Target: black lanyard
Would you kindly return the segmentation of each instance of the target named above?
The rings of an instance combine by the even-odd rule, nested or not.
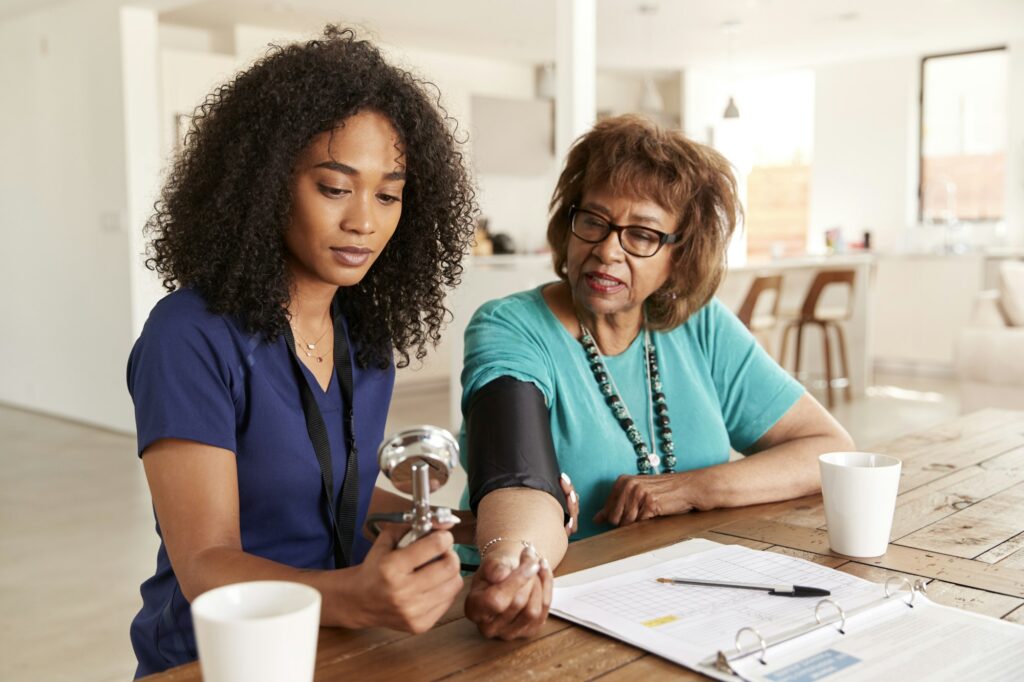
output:
[[[319,463],[324,491],[333,532],[332,542],[336,568],[348,567],[351,563],[352,543],[356,524],[358,507],[358,453],[355,440],[353,409],[353,372],[344,325],[334,318],[334,368],[340,383],[346,427],[347,466],[340,497],[336,506],[334,501],[331,451],[325,424],[318,405],[302,369],[302,364],[295,350],[295,340],[290,327],[286,327],[285,334],[301,394],[302,405],[308,433]]]

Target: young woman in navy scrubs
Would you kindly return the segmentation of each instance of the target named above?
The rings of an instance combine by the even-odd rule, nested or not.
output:
[[[331,26],[318,41],[278,48],[210,95],[200,109],[147,228],[152,238],[148,264],[172,292],[155,306],[128,362],[128,385],[135,405],[139,450],[150,487],[161,541],[155,574],[142,585],[143,606],[130,627],[139,677],[196,659],[189,602],[200,593],[227,583],[263,579],[293,580],[314,586],[323,594],[322,624],[355,628],[381,625],[416,632],[429,628],[446,611],[462,586],[451,532],[440,530],[403,549],[394,549],[401,529],[387,530],[371,545],[360,532],[367,513],[408,509],[408,502],[376,488],[376,460],[393,387],[395,358],[401,366],[439,339],[445,290],[455,284],[473,230],[474,196],[450,123],[422,82],[385,62],[375,47]]]

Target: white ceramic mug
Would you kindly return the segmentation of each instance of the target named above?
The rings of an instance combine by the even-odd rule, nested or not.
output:
[[[192,602],[191,609],[202,675],[205,682],[310,682],[314,675],[321,603],[321,594],[311,586],[285,581],[256,581],[223,586],[203,593]]]
[[[819,462],[829,543],[833,552],[853,557],[876,557],[884,554],[888,546],[899,483],[901,462],[897,457],[865,452],[836,452],[819,455]]]

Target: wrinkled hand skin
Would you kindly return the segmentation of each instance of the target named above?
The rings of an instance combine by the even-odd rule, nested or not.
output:
[[[531,637],[538,633],[546,621],[553,593],[553,572],[547,561],[539,558],[531,548],[524,548],[519,557],[518,566],[513,567],[508,560],[492,554],[484,558],[480,567],[473,577],[465,606],[466,617],[477,625],[480,632],[485,637],[506,640],[511,640]]]
[[[633,523],[661,516],[684,513],[699,508],[690,498],[688,487],[685,483],[684,473],[655,475],[621,475],[616,481],[604,507],[594,518],[594,523],[606,523],[616,526],[627,526]]]

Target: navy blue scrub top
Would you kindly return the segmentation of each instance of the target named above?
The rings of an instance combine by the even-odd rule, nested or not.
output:
[[[307,431],[298,382],[285,337],[269,344],[261,335],[249,333],[232,317],[209,313],[205,300],[194,290],[182,289],[168,295],[154,307],[128,361],[128,388],[134,400],[139,454],[158,439],[172,438],[196,441],[236,453],[242,550],[296,568],[333,569],[332,532],[318,462]],[[161,537],[156,572],[140,586],[144,605],[131,625],[131,640],[139,663],[136,678],[197,659],[189,605],[178,584]],[[394,382],[394,366],[361,368],[353,362],[353,410],[359,461],[359,504],[352,560],[359,564],[370,546],[361,531],[378,474],[376,451],[381,442]],[[335,498],[339,499],[347,462],[344,415],[341,393],[336,372],[325,393],[307,368],[302,367],[328,428]]]

